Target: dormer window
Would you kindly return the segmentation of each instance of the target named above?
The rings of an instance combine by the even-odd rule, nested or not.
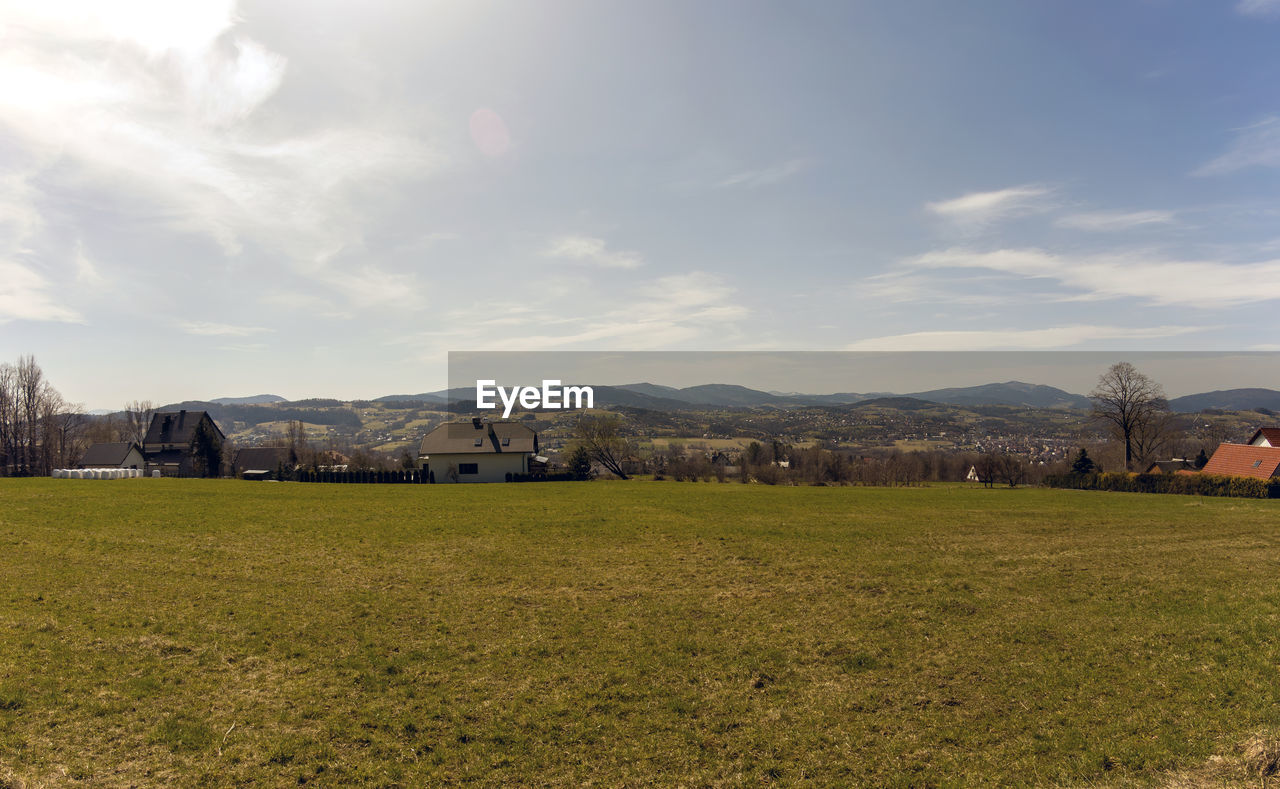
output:
[[[482,438],[475,438],[474,441],[474,446],[477,447],[481,447],[482,445]]]
[[[510,438],[508,437],[504,437],[501,442],[502,446],[509,446],[510,444]]]

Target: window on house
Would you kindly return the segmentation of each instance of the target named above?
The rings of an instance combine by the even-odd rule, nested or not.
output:
[[[502,440],[502,446],[509,446],[510,444],[510,438],[505,436]]]
[[[477,447],[481,447],[482,445],[482,438],[475,438],[474,441],[474,446]]]
[[[462,463],[458,465],[458,473],[461,475],[473,475],[478,474],[478,464],[474,463]]]
[[[1252,465],[1253,468],[1257,468],[1261,466],[1262,460],[1258,459],[1260,460],[1255,460]]]

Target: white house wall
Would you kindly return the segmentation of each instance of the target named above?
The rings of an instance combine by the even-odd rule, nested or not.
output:
[[[459,475],[458,482],[505,482],[507,474],[519,474],[528,473],[527,453],[469,453],[441,454],[437,453],[422,459],[422,463],[434,477],[436,484],[452,482],[448,470],[451,465],[457,467],[465,463],[476,463],[479,473],[472,475]]]

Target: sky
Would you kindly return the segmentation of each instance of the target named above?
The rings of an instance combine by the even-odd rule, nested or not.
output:
[[[209,2],[0,0],[0,361],[32,353],[65,397],[91,408],[263,393],[350,398],[442,389],[449,351],[1280,350],[1280,0],[1081,0],[937,2],[513,2]],[[1206,381],[1202,389],[1280,384],[1276,381]]]

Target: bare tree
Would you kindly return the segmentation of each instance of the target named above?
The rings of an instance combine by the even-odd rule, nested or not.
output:
[[[1001,464],[1000,457],[996,452],[992,451],[983,454],[975,460],[973,465],[978,477],[978,481],[988,488],[993,487]]]
[[[150,400],[136,401],[127,402],[124,407],[125,425],[122,430],[122,439],[141,445],[148,430],[156,409],[155,404]]]
[[[598,416],[585,414],[578,420],[571,446],[584,448],[593,462],[598,463],[611,473],[620,479],[627,479],[623,464],[633,453],[630,443],[620,432],[621,419],[611,415]]]
[[[17,465],[18,427],[17,392],[14,368],[10,365],[0,363],[0,474],[8,475]]]
[[[1134,430],[1133,439],[1133,455],[1139,467],[1145,468],[1153,461],[1171,456],[1182,441],[1183,431],[1182,420],[1174,413],[1167,411],[1160,411],[1152,414],[1149,419],[1139,423]]]
[[[80,449],[83,419],[77,412],[80,407],[67,404],[45,378],[43,372],[32,356],[23,356],[14,364],[0,364],[0,474],[32,475],[46,474],[57,465],[69,465]]]
[[[1006,453],[995,458],[995,475],[998,480],[1007,484],[1011,487],[1015,487],[1025,482],[1027,469],[1025,460],[1021,457],[1010,453]]]
[[[1121,362],[1114,365],[1099,378],[1098,386],[1089,394],[1094,403],[1093,416],[1097,419],[1106,422],[1116,438],[1124,441],[1126,470],[1133,470],[1135,438],[1153,427],[1168,411],[1168,403],[1161,386],[1127,362]]]

